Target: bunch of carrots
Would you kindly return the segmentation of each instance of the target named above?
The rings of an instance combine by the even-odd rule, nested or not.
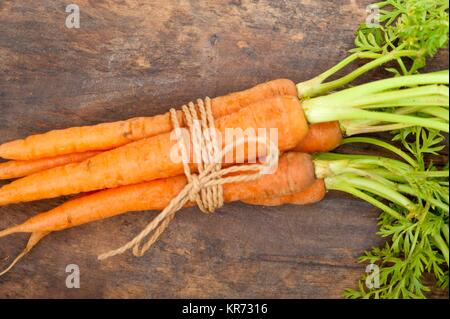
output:
[[[286,79],[273,80],[248,89],[212,99],[211,104],[217,132],[223,135],[228,128],[253,129],[278,129],[277,145],[281,153],[276,171],[272,174],[264,175],[256,181],[224,184],[223,195],[225,202],[241,201],[252,205],[312,204],[323,199],[327,191],[331,189],[347,192],[371,203],[393,218],[403,222],[409,218],[402,210],[415,214],[423,210],[422,203],[448,213],[448,197],[442,196],[443,183],[434,179],[445,177],[448,172],[440,171],[430,174],[416,165],[417,161],[398,148],[385,142],[369,138],[344,138],[356,134],[389,131],[394,131],[404,138],[401,142],[407,146],[408,133],[417,128],[430,132],[448,132],[448,95],[449,74],[448,70],[423,74],[409,74],[416,71],[352,87],[345,86],[367,71],[390,61],[397,61],[403,67],[401,56],[414,57],[411,49],[406,53],[399,49],[394,52],[365,52],[361,51],[314,79],[296,84]],[[30,239],[25,249],[1,275],[8,271],[45,236],[50,233],[132,211],[161,210],[180,192],[187,183],[182,164],[170,160],[170,152],[178,143],[171,138],[172,125],[170,113],[148,117],[141,117],[117,122],[56,130],[0,144],[0,157],[9,160],[0,164],[0,178],[14,180],[0,188],[0,206],[68,195],[82,194],[51,210],[35,215],[22,223],[0,231],[0,237],[16,233],[31,233]],[[327,153],[342,144],[364,142],[390,150],[402,159]],[[325,79],[360,57],[372,60],[346,76],[324,84]],[[443,227],[432,240],[448,266],[448,234]],[[417,186],[418,180],[425,185],[433,184],[438,191],[430,195]],[[177,117],[181,126],[185,125],[182,112],[178,110]],[[413,181],[406,176],[415,176]]]
[[[21,257],[27,252],[44,236],[51,232],[65,229],[131,211],[144,210],[162,210],[186,184],[182,164],[170,160],[170,152],[176,143],[170,136],[172,125],[168,114],[151,117],[137,118],[125,121],[51,131],[0,145],[0,156],[12,160],[2,164],[3,176],[10,178],[24,176],[0,188],[0,204],[4,205],[87,192],[96,192],[70,200],[64,204],[49,211],[36,215],[23,223],[1,231],[0,237],[19,232],[27,232],[32,234],[29,242]],[[239,128],[243,129],[274,128],[278,130],[278,146],[282,153],[276,173],[261,177],[257,182],[245,182],[224,185],[224,201],[229,202],[238,200],[255,205],[308,204],[319,201],[324,197],[327,188],[334,188],[330,178],[340,175],[334,168],[338,164],[352,170],[352,164],[332,161],[314,160],[307,153],[326,152],[335,148],[342,142],[342,129],[338,121],[328,121],[332,116],[327,112],[322,113],[326,120],[322,123],[315,117],[317,123],[309,124],[307,119],[323,105],[339,118],[349,108],[359,104],[373,109],[375,104],[365,102],[369,96],[386,107],[392,99],[399,100],[403,94],[407,95],[405,102],[409,101],[410,92],[415,92],[411,96],[440,97],[445,95],[448,83],[448,71],[381,80],[312,99],[300,100],[294,83],[284,78],[261,84],[247,90],[212,99],[212,110],[217,131],[223,134],[226,128]],[[404,123],[419,121],[448,131],[448,121],[432,119],[419,113],[413,116],[396,113],[385,113],[399,120],[406,119]],[[362,176],[353,180],[356,193],[358,188],[371,189]],[[363,111],[363,116],[357,117],[357,121],[366,120],[366,116],[379,112]],[[336,103],[322,104],[325,99],[334,99]],[[367,93],[361,98],[357,99],[362,89]],[[183,124],[183,118],[180,113],[179,120]],[[397,101],[391,108],[399,106]],[[380,202],[376,206],[385,207]]]

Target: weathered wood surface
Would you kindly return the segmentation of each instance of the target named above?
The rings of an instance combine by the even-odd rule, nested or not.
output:
[[[308,79],[341,60],[352,45],[354,29],[365,16],[365,5],[371,1],[319,1],[311,0],[289,1],[236,0],[226,1],[76,1],[81,11],[81,29],[69,29],[65,27],[67,1],[0,1],[0,142],[47,130],[160,113],[197,97],[214,96],[245,88],[270,79],[284,77],[298,81]],[[238,203],[227,205],[211,216],[200,214],[197,209],[186,209],[181,212],[157,244],[142,259],[126,254],[100,263],[95,256],[129,240],[151,219],[153,212],[133,213],[54,234],[48,237],[10,273],[0,279],[0,297],[70,298],[75,297],[99,298],[220,297],[339,298],[344,288],[353,287],[365,268],[354,261],[363,251],[384,241],[375,234],[377,210],[365,203],[341,194],[332,193],[322,202],[314,206],[253,207]],[[60,204],[62,199],[0,207],[0,228],[22,221],[29,216]],[[25,236],[18,235],[0,240],[0,257],[5,266],[25,242]],[[65,266],[74,263],[81,268],[81,289],[66,289]],[[433,61],[430,69],[447,66],[448,51],[443,51]],[[446,296],[444,292],[434,291],[433,297]]]

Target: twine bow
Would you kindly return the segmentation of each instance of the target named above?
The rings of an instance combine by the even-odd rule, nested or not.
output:
[[[123,253],[132,248],[134,256],[141,256],[153,245],[175,216],[176,212],[182,208],[187,202],[195,202],[201,211],[205,213],[211,213],[223,205],[223,184],[257,180],[269,168],[273,168],[278,159],[278,149],[270,142],[267,151],[266,161],[261,164],[234,165],[223,169],[221,164],[223,156],[241,144],[250,142],[252,138],[242,139],[225,146],[222,151],[218,145],[211,107],[211,101],[207,96],[204,101],[200,99],[197,100],[197,106],[192,102],[182,106],[183,113],[186,125],[189,129],[192,142],[194,155],[198,161],[197,166],[198,174],[191,173],[189,165],[189,158],[186,150],[186,146],[181,136],[181,131],[175,109],[170,110],[171,118],[182,157],[184,173],[187,179],[187,184],[180,193],[174,197],[161,213],[156,216],[136,237],[121,247],[103,254],[97,258],[101,260]],[[268,144],[265,139],[254,138],[259,143]],[[226,176],[235,172],[248,172],[238,175]],[[198,119],[197,110],[201,115]]]

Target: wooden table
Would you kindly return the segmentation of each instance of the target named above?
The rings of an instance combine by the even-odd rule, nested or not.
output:
[[[54,129],[157,114],[198,97],[215,96],[245,88],[270,79],[284,77],[299,81],[310,78],[341,60],[352,46],[355,28],[366,17],[365,6],[371,1],[318,1],[310,0],[288,1],[239,0],[221,1],[136,1],[97,1],[77,0],[80,10],[80,29],[65,27],[67,1],[0,1],[0,142]],[[149,222],[155,212],[133,213],[53,234],[47,238],[11,272],[0,279],[0,297],[41,298],[176,298],[180,297],[339,298],[344,288],[354,287],[366,266],[355,262],[356,257],[372,246],[382,244],[384,240],[376,235],[378,211],[369,204],[338,193],[331,193],[320,203],[312,206],[254,207],[238,203],[227,205],[211,216],[202,214],[195,208],[183,210],[153,248],[141,259],[128,254],[98,262],[96,256],[129,240]],[[44,201],[0,207],[0,228],[19,222],[34,214],[56,206],[66,199]],[[25,243],[25,236],[16,235],[0,240],[1,265],[6,265]],[[81,272],[81,289],[66,289],[67,264],[78,264]],[[429,69],[447,67],[448,51],[442,51],[432,62]],[[446,297],[446,293],[434,290],[431,297]]]

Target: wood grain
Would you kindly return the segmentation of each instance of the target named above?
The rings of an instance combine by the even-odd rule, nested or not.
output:
[[[81,13],[81,29],[69,29],[65,27],[67,1],[23,1],[0,1],[0,143],[51,129],[110,121],[137,116],[157,114],[199,97],[214,96],[246,88],[269,79],[284,77],[297,81],[308,79],[338,62],[352,46],[354,29],[365,17],[365,6],[371,1],[335,0],[266,1],[260,0],[202,1],[187,0],[179,1],[99,1],[77,0]],[[196,208],[181,211],[158,243],[141,259],[127,254],[102,262],[96,261],[96,256],[129,240],[150,220],[154,212],[133,213],[54,234],[48,237],[10,273],[0,279],[0,298],[179,298],[212,297],[339,298],[344,288],[353,287],[366,267],[354,261],[363,251],[384,241],[376,235],[378,210],[363,202],[338,193],[330,193],[324,201],[314,206],[253,207],[238,203],[226,206],[211,216],[200,214]],[[29,216],[60,204],[64,198],[32,203],[0,207],[0,228],[22,221]],[[26,241],[24,236],[17,235],[0,240],[0,258],[4,266]],[[81,272],[81,289],[67,289],[65,267],[72,263],[79,265]],[[429,69],[448,67],[448,51],[442,51],[432,62]],[[447,293],[434,290],[431,297],[448,297]],[[382,73],[372,73],[371,78],[380,77]]]

